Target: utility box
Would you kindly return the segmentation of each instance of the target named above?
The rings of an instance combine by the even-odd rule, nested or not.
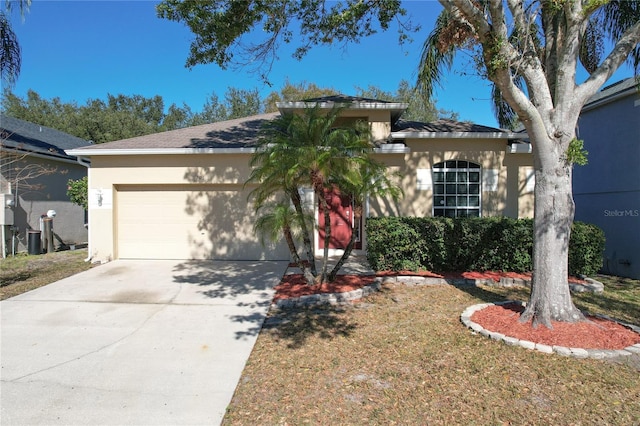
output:
[[[14,225],[14,211],[15,199],[13,194],[0,194],[0,225]]]

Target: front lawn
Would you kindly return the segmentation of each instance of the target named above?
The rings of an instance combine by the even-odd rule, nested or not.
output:
[[[333,424],[349,425],[432,424],[601,424],[640,425],[640,363],[637,358],[623,362],[568,358],[513,347],[474,334],[460,323],[460,314],[466,307],[478,303],[508,299],[528,300],[528,290],[519,288],[432,286],[413,286],[391,284],[359,303],[344,307],[321,307],[273,312],[264,327],[249,360],[223,423],[227,425],[260,424],[264,425]],[[605,294],[574,294],[574,300],[579,307],[594,313],[604,313],[640,326],[640,281],[598,276],[605,284]]]

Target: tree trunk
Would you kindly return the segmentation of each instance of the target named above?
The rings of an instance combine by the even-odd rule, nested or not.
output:
[[[305,248],[307,255],[307,259],[309,263],[310,272],[314,277],[317,275],[316,268],[315,259],[315,255],[313,247],[311,240],[310,232],[304,219],[304,213],[302,205],[302,200],[299,192],[297,188],[293,191],[291,191],[291,199],[297,214],[302,218],[300,225],[302,229],[303,244]]]
[[[351,237],[349,242],[344,250],[343,254],[332,270],[328,276],[328,281],[331,282],[335,280],[337,274],[351,254],[355,245],[357,235],[355,231],[360,221],[361,215],[355,214],[354,217],[354,221],[352,227]]]
[[[557,153],[535,157],[535,176],[536,180],[535,191],[534,223],[533,272],[532,290],[529,302],[520,319],[521,323],[532,319],[534,328],[540,323],[552,329],[551,321],[577,322],[584,319],[583,314],[573,305],[568,284],[568,250],[570,235],[574,214],[574,204],[572,196],[571,165],[566,163],[564,156]],[[562,149],[558,143],[554,149]]]
[[[286,227],[284,231],[285,240],[289,249],[293,261],[301,270],[307,284],[312,285],[314,282],[315,275],[313,270],[311,270],[309,266],[305,264],[305,261],[298,255],[294,240],[290,228]]]
[[[324,238],[324,242],[323,259],[321,267],[321,271],[316,277],[315,283],[320,284],[326,281],[327,277],[329,244],[331,236],[330,215],[329,206],[326,200],[324,187],[320,185],[316,185],[314,189],[318,202],[320,213],[324,215],[324,229],[325,233]]]

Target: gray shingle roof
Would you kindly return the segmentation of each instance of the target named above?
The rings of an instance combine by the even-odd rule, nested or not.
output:
[[[399,120],[394,126],[392,130],[394,132],[427,132],[440,133],[457,132],[480,133],[493,133],[506,132],[506,130],[490,127],[468,122],[461,122],[445,119],[442,119],[427,123]]]
[[[596,104],[600,104],[617,95],[623,92],[627,92],[631,94],[638,91],[638,83],[634,77],[630,77],[607,86],[602,89],[588,100],[584,107],[585,109],[589,109]]]
[[[164,149],[187,148],[242,148],[255,146],[261,127],[267,122],[278,116],[277,112],[246,117],[185,128],[121,140],[100,144],[93,145],[85,148],[87,151],[111,149]]]
[[[82,148],[83,153],[78,155],[89,155],[93,152],[112,150],[142,150],[165,149],[205,149],[248,148],[255,147],[259,137],[259,133],[264,124],[279,116],[279,112],[274,112],[196,126],[105,143],[87,146]],[[460,132],[481,133],[499,133],[506,132],[505,130],[464,122],[459,122],[448,120],[440,120],[429,123],[412,122],[400,120],[393,128],[393,132],[433,132],[456,133]]]
[[[316,102],[320,103],[324,102],[343,103],[397,103],[395,102],[375,99],[362,97],[352,96],[341,94],[331,95],[303,100],[298,102]]]
[[[0,130],[1,136],[0,140],[3,147],[41,154],[56,157],[71,159],[76,158],[66,155],[65,150],[83,147],[91,144],[90,142],[63,132],[44,126],[11,117],[4,114],[0,114]]]

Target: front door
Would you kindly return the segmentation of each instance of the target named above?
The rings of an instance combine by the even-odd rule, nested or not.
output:
[[[337,188],[332,190],[325,190],[325,197],[329,210],[331,233],[329,243],[329,249],[345,249],[350,241],[352,234],[352,228],[354,220],[352,200],[350,196],[342,194]],[[319,225],[319,248],[324,250],[325,236],[325,221],[324,210],[320,204],[318,221]],[[358,249],[361,248],[360,238],[360,223],[355,231],[358,233],[354,248]]]

